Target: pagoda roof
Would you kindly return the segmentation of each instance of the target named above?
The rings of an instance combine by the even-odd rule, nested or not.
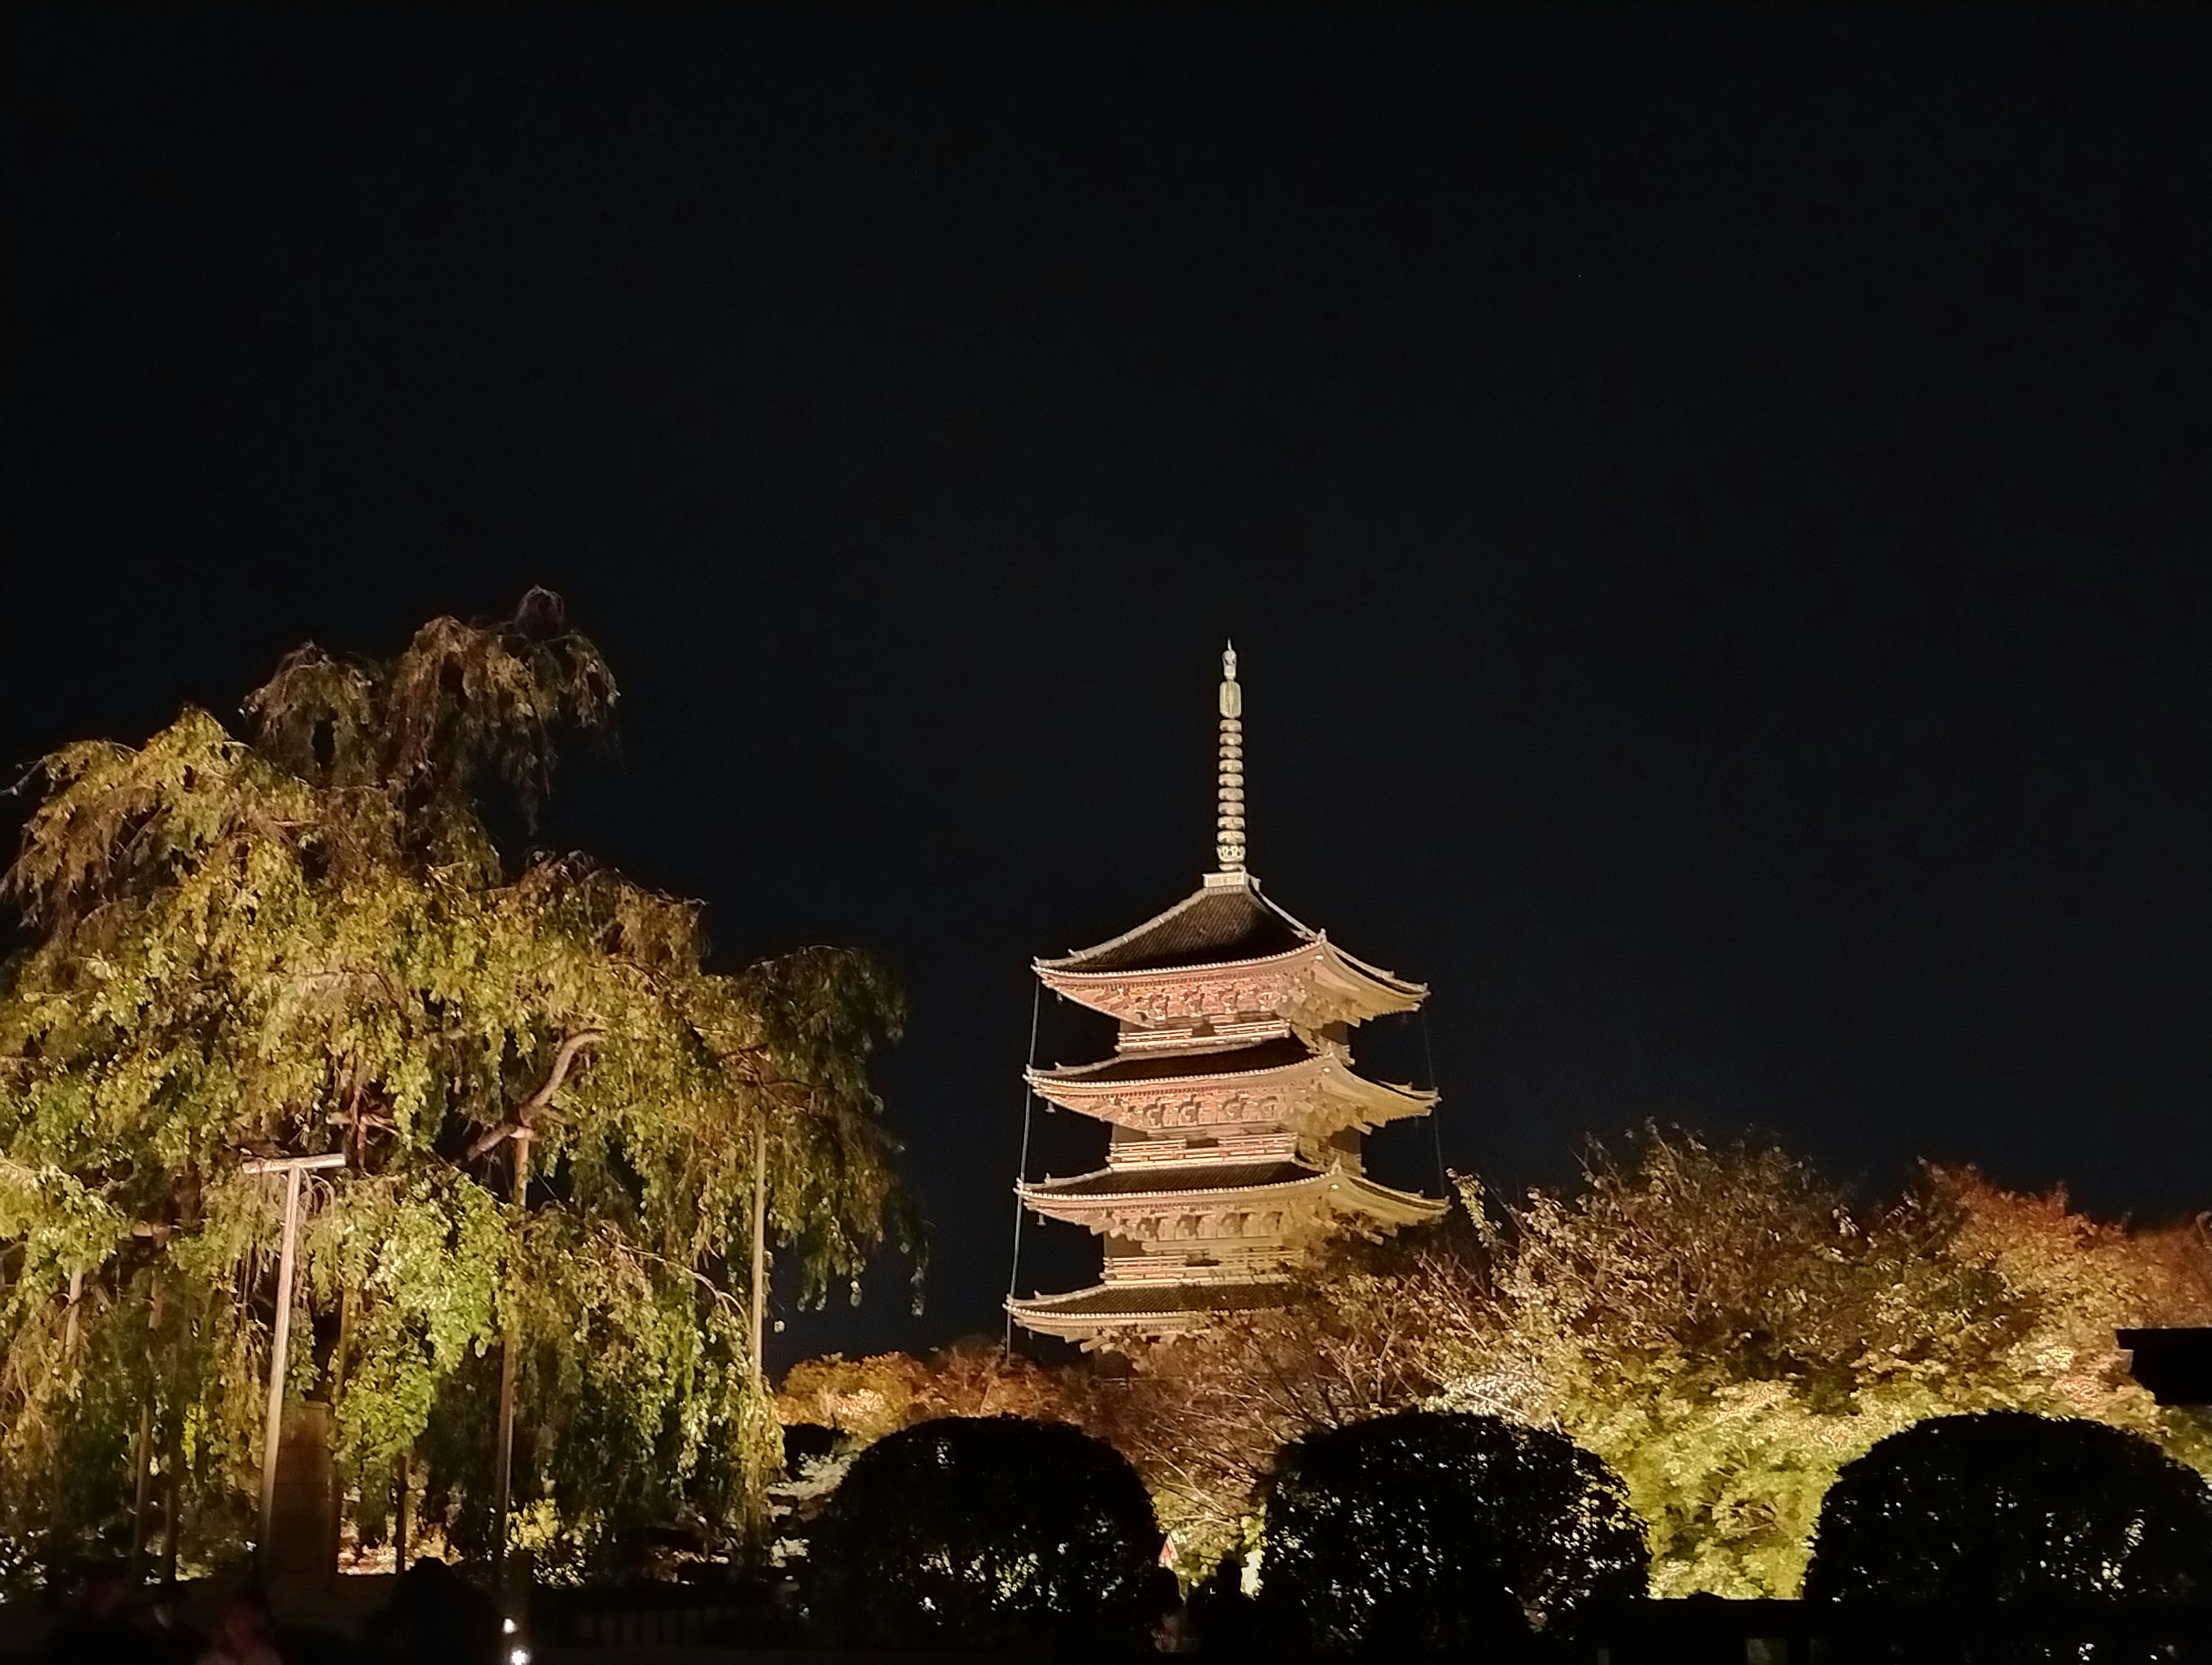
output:
[[[1212,1094],[1232,1096],[1240,1108],[1249,1102],[1273,1105],[1273,1120],[1310,1130],[1377,1126],[1399,1118],[1428,1114],[1438,1100],[1434,1091],[1371,1081],[1355,1072],[1345,1048],[1327,1042],[1317,1047],[1295,1036],[1282,1036],[1244,1045],[1126,1053],[1097,1063],[1030,1071],[1027,1079],[1039,1095],[1064,1108],[1142,1129],[1194,1125],[1189,1116],[1164,1121],[1163,1108]],[[1259,1119],[1241,1108],[1225,1120],[1238,1122]]]
[[[1382,1185],[1340,1164],[1322,1170],[1300,1160],[1234,1163],[1161,1164],[1127,1168],[1108,1168],[1063,1179],[1024,1183],[1017,1187],[1018,1199],[1037,1212],[1079,1223],[1093,1223],[1095,1217],[1127,1212],[1133,1203],[1147,1214],[1155,1204],[1165,1210],[1212,1198],[1231,1203],[1275,1201],[1330,1203],[1399,1226],[1432,1219],[1444,1212],[1445,1203]]]
[[[1159,1163],[1125,1168],[1110,1167],[1064,1179],[1039,1182],[1024,1188],[1026,1194],[1058,1198],[1139,1195],[1177,1195],[1197,1192],[1238,1191],[1311,1179],[1326,1171],[1298,1161],[1288,1160],[1181,1164]]]
[[[1033,1072],[1036,1080],[1106,1084],[1254,1073],[1310,1062],[1323,1055],[1321,1051],[1294,1035],[1285,1035],[1247,1044],[1211,1048],[1201,1045],[1134,1054],[1122,1054],[1092,1064],[1060,1066]]]
[[[1164,1026],[1210,1010],[1215,1017],[1259,1009],[1308,1026],[1413,1010],[1426,997],[1426,987],[1360,961],[1267,900],[1249,875],[1211,874],[1199,891],[1134,930],[1095,947],[1034,964],[1038,975],[1059,994],[1143,1029]]]
[[[1056,959],[1038,961],[1039,968],[1061,971],[1097,972],[1175,969],[1273,957],[1316,940],[1319,934],[1264,897],[1256,880],[1236,874],[1236,883],[1211,883],[1136,927],[1107,941]]]
[[[1058,1296],[1032,1296],[1027,1300],[1006,1299],[1006,1310],[1024,1328],[1071,1340],[1091,1340],[1111,1331],[1139,1331],[1158,1336],[1194,1328],[1207,1320],[1282,1306],[1284,1283],[1103,1283]]]
[[[1152,1315],[1180,1312],[1219,1312],[1253,1309],[1279,1302],[1288,1285],[1285,1282],[1249,1283],[1169,1282],[1145,1283],[1126,1281],[1101,1285],[1058,1296],[1040,1296],[1012,1303],[1015,1310],[1047,1309],[1063,1313]]]

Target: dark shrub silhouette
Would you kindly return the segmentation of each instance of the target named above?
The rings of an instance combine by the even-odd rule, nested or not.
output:
[[[1258,1617],[1262,1640],[1282,1650],[1396,1656],[1463,1653],[1510,1647],[1534,1625],[1551,1628],[1589,1604],[1641,1596],[1649,1564],[1644,1527],[1628,1505],[1622,1481],[1601,1460],[1559,1435],[1471,1415],[1410,1411],[1309,1436],[1283,1449],[1268,1484]]]
[[[881,1439],[855,1459],[814,1530],[805,1581],[810,1612],[825,1638],[848,1647],[1079,1652],[1124,1651],[1146,1644],[1159,1596],[1153,1576],[1163,1540],[1146,1492],[1133,1468],[1110,1447],[1069,1425],[996,1417],[941,1419],[916,1425]]]
[[[1931,1419],[1886,1438],[1842,1469],[1823,1503],[1804,1588],[1808,1599],[1864,1603],[2042,1604],[2212,1598],[2212,1486],[2143,1437],[2100,1424],[2005,1411]]]

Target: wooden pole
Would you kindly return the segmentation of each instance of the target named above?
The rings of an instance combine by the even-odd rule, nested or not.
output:
[[[130,1584],[135,1589],[144,1583],[144,1563],[148,1534],[148,1514],[152,1486],[153,1405],[150,1396],[142,1406],[142,1414],[134,1451],[135,1476],[134,1503],[129,1571]]]
[[[347,1364],[352,1328],[352,1303],[350,1288],[342,1286],[339,1292],[339,1319],[330,1401],[333,1443],[337,1443],[337,1424],[346,1389]],[[327,1563],[335,1571],[342,1540],[346,1487],[345,1477],[333,1471],[331,1504],[327,1525]]]
[[[272,1540],[277,1464],[288,1357],[301,1173],[295,1164],[285,1168],[284,1211],[280,1251],[276,1310],[264,1421],[264,1445],[262,1461],[257,1555],[266,1574]]]
[[[149,1512],[152,1492],[153,1449],[155,1437],[155,1393],[149,1382],[143,1403],[135,1454],[136,1480],[129,1577],[134,1589],[144,1583],[145,1557],[149,1537]],[[157,1358],[162,1287],[158,1270],[151,1276],[149,1291],[148,1351],[149,1358]]]
[[[766,1272],[765,1224],[767,1192],[765,1125],[757,1128],[755,1181],[751,1228],[751,1285],[750,1341],[752,1377],[757,1391],[764,1389],[763,1355],[765,1325]]]
[[[278,1449],[281,1443],[283,1395],[287,1368],[302,1175],[307,1169],[324,1170],[343,1166],[347,1158],[342,1152],[320,1156],[259,1159],[244,1164],[244,1171],[255,1174],[283,1173],[285,1182],[284,1208],[269,1384],[265,1413],[257,1556],[265,1576],[271,1547]]]
[[[506,1553],[510,1506],[517,1346],[515,1329],[511,1316],[503,1325],[499,1399],[493,1530],[493,1583],[495,1593],[506,1595]],[[524,1212],[528,1178],[530,1134],[526,1129],[516,1131],[512,1139],[511,1203]]]
[[[396,1498],[394,1540],[395,1546],[396,1573],[404,1573],[407,1568],[409,1551],[409,1493],[410,1480],[410,1452],[402,1451],[395,1461]]]
[[[172,1418],[165,1443],[163,1467],[163,1532],[161,1558],[161,1583],[171,1588],[176,1583],[180,1530],[182,1448],[179,1428],[181,1418]]]

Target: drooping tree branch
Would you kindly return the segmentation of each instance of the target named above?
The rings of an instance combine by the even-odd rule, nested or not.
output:
[[[535,1116],[545,1108],[564,1082],[579,1052],[605,1038],[605,1029],[589,1028],[568,1036],[560,1044],[545,1081],[518,1107],[513,1118],[484,1131],[467,1147],[466,1160],[477,1160],[506,1139],[530,1133]]]

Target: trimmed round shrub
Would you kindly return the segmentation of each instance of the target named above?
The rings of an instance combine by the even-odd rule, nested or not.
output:
[[[2095,1422],[2001,1411],[1930,1419],[1885,1438],[1842,1469],[1823,1502],[1804,1586],[1808,1599],[1875,1604],[1922,1602],[1967,1606],[1987,1603],[2212,1597],[2212,1486],[2142,1437]]]
[[[1125,1651],[1145,1644],[1161,1604],[1158,1561],[1164,1540],[1145,1488],[1132,1467],[1109,1445],[1066,1425],[1004,1417],[940,1419],[915,1425],[879,1440],[855,1458],[813,1532],[805,1576],[810,1614],[826,1639],[849,1648],[1079,1652]]]
[[[1557,1624],[1589,1606],[1642,1596],[1649,1576],[1645,1528],[1629,1505],[1622,1480],[1598,1457],[1559,1435],[1476,1415],[1408,1411],[1309,1436],[1283,1448],[1267,1486],[1258,1614],[1262,1638],[1276,1648],[1296,1652],[1405,1656],[1477,1652]]]

